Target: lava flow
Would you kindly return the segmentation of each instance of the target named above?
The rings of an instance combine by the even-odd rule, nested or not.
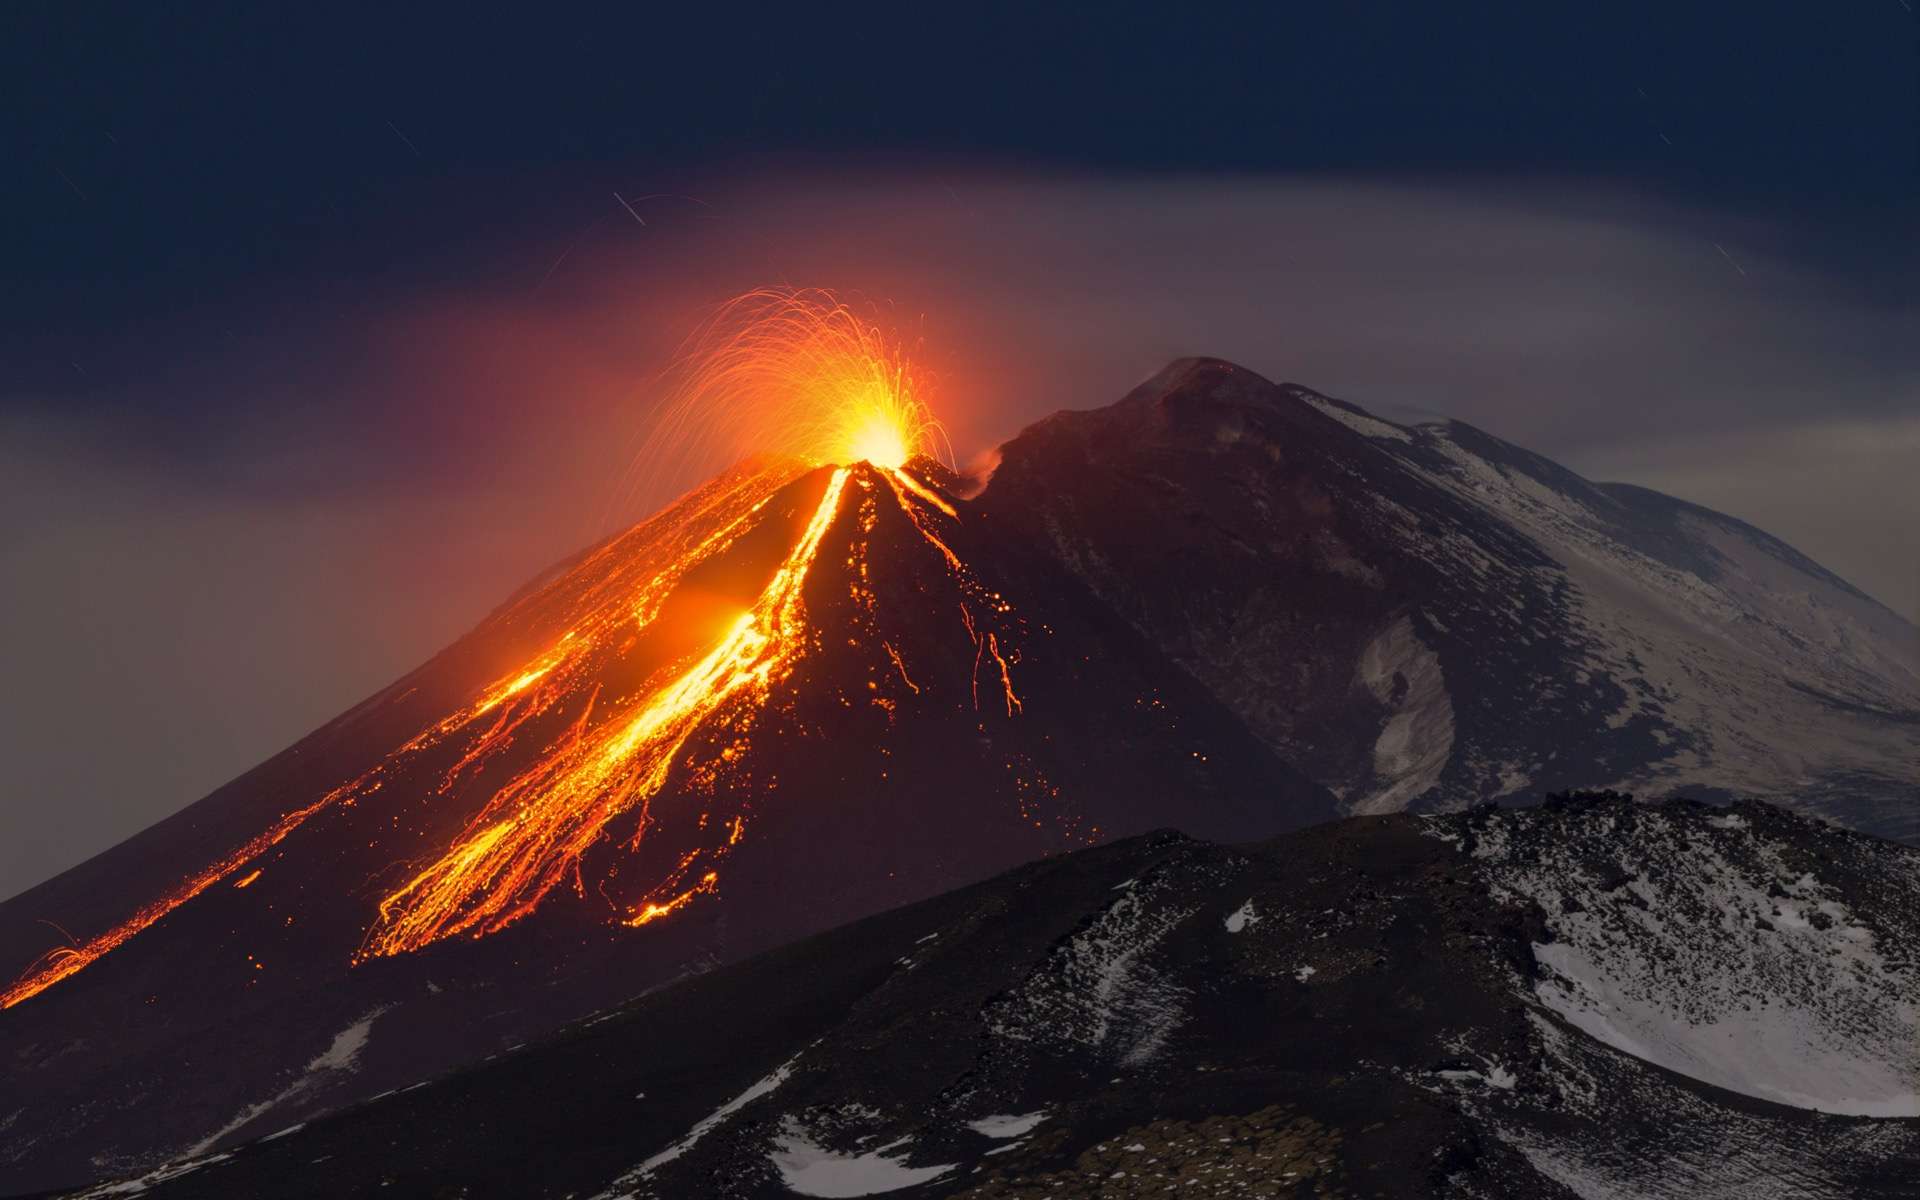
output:
[[[598,845],[636,853],[662,818],[655,810],[677,765],[697,784],[750,755],[755,717],[820,639],[802,594],[844,507],[859,506],[849,564],[859,563],[854,598],[872,610],[863,539],[874,529],[877,497],[889,496],[959,584],[963,601],[959,615],[974,661],[974,708],[982,674],[1003,697],[1008,718],[1021,711],[1002,630],[989,629],[1009,607],[974,580],[944,532],[962,519],[956,505],[906,467],[912,458],[950,458],[903,351],[827,293],[760,291],[732,301],[696,334],[642,461],[645,470],[707,469],[713,460],[759,454],[611,541],[506,611],[501,620],[565,632],[399,746],[371,770],[298,809],[110,931],[42,956],[0,998],[8,1008],[76,973],[226,878],[242,889],[259,880],[266,857],[296,829],[324,813],[341,815],[380,791],[425,807],[466,806],[438,846],[393,867],[353,961],[414,951],[453,936],[482,937],[521,919],[562,885],[587,897],[583,863]],[[614,902],[618,922],[645,926],[719,890],[721,862],[746,833],[747,814],[715,819],[684,786],[673,794],[678,818],[701,831],[696,844]],[[798,495],[811,507],[757,589],[720,601],[688,581],[732,563],[793,515],[773,512],[770,500]],[[893,644],[883,644],[888,661],[915,696],[921,692]]]
[[[802,536],[751,610],[741,615],[709,653],[617,716],[565,744],[498,792],[445,854],[381,902],[365,951],[374,954],[396,954],[460,932],[491,933],[523,915],[569,875],[612,818],[645,805],[658,791],[690,732],[738,695],[762,702],[770,685],[783,679],[806,642],[799,595],[827,527],[836,514],[850,471],[837,467]],[[649,920],[677,901],[653,901],[640,911]]]

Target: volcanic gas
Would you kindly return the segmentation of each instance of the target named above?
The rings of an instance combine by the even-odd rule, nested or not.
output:
[[[351,811],[376,795],[421,815],[385,817],[390,838],[411,852],[377,876],[355,962],[416,951],[448,937],[486,937],[529,915],[558,888],[607,903],[610,922],[643,927],[719,892],[727,855],[750,834],[752,811],[715,809],[716,781],[751,764],[757,728],[782,684],[827,635],[808,616],[805,588],[844,513],[854,532],[830,551],[845,556],[852,602],[866,627],[831,636],[875,639],[899,688],[920,691],[898,651],[877,634],[864,542],[886,505],[901,513],[959,590],[954,632],[971,640],[976,711],[983,688],[1009,719],[1020,712],[1009,604],[974,578],[947,536],[962,516],[942,491],[950,450],[903,348],[882,329],[824,291],[758,291],[728,302],[688,340],[656,426],[634,469],[642,475],[742,459],[711,482],[598,548],[508,609],[504,622],[563,631],[399,745],[366,772],[304,802],[112,928],[46,954],[0,995],[8,1008],[77,973],[222,881],[251,885],[296,828]],[[670,853],[651,853],[650,842],[671,826]]]

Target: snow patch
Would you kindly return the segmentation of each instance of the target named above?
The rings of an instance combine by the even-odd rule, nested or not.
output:
[[[149,1187],[185,1176],[205,1167],[231,1159],[231,1154],[221,1153],[204,1157],[192,1158],[164,1166],[136,1178],[99,1185],[76,1196],[73,1200],[99,1200],[107,1197],[137,1195],[146,1192]]]
[[[797,1054],[700,1121],[679,1139],[618,1178],[604,1190],[590,1200],[634,1200],[633,1188],[660,1167],[680,1157],[715,1128],[754,1101],[775,1091],[790,1077],[801,1055]]]
[[[1885,1058],[1843,1031],[1826,1027],[1821,1014],[1804,1009],[1790,999],[1758,998],[1750,1009],[1724,1011],[1702,1020],[1673,1010],[1576,947],[1560,944],[1535,947],[1536,959],[1559,975],[1538,987],[1541,1000],[1577,1028],[1609,1046],[1647,1062],[1741,1094],[1801,1108],[1850,1116],[1920,1117],[1920,1085],[1912,1045],[1884,1046]],[[1889,1013],[1910,1027],[1915,1026],[1913,1004],[1888,1000]]]
[[[1411,443],[1412,437],[1405,430],[1381,420],[1355,412],[1320,397],[1302,395],[1302,399],[1322,413],[1364,436]]]
[[[987,1137],[999,1140],[1022,1137],[1047,1119],[1048,1110],[1043,1108],[1030,1113],[1018,1115],[992,1115],[968,1123],[968,1128]]]
[[[390,1006],[383,1005],[372,1010],[337,1034],[326,1050],[309,1062],[303,1073],[289,1085],[267,1100],[245,1107],[225,1124],[190,1149],[188,1156],[203,1155],[222,1139],[283,1104],[297,1099],[325,1083],[330,1075],[354,1071],[359,1055],[367,1044],[374,1023]]]
[[[1261,919],[1254,909],[1250,898],[1237,910],[1225,918],[1224,923],[1225,928],[1229,933],[1238,934],[1251,925],[1257,924]]]
[[[714,1128],[753,1101],[778,1089],[791,1075],[798,1059],[796,1055],[692,1127],[687,1134],[673,1144],[644,1161],[638,1170],[638,1175],[644,1177],[666,1163],[678,1158]]]
[[[370,1013],[337,1035],[327,1050],[309,1063],[308,1072],[352,1070],[355,1066],[359,1055],[368,1041],[374,1020],[386,1009],[382,1008]]]
[[[1187,993],[1152,961],[1152,952],[1197,909],[1160,902],[1167,875],[1136,880],[1095,919],[1062,943],[1018,989],[995,1004],[987,1019],[990,1031],[1003,1039],[1028,1042],[1068,1042],[1090,1047],[1114,1047],[1121,1065],[1136,1065],[1154,1058],[1182,1019]]]
[[[1451,756],[1455,730],[1453,710],[1438,656],[1420,640],[1409,617],[1402,615],[1368,645],[1359,659],[1355,681],[1390,711],[1373,747],[1374,791],[1354,801],[1351,810],[1364,815],[1399,811],[1436,785]]]
[[[900,1160],[910,1151],[911,1138],[903,1138],[863,1154],[841,1154],[819,1146],[791,1117],[786,1117],[774,1141],[777,1148],[768,1155],[787,1188],[800,1195],[816,1197],[856,1197],[887,1193],[936,1180],[957,1168],[958,1164],[952,1163],[910,1168]]]
[[[1746,828],[1706,835],[1712,819],[1653,809],[1620,814],[1598,809],[1543,818],[1538,810],[1502,811],[1474,832],[1487,882],[1538,902],[1555,936],[1532,950],[1544,972],[1532,989],[1540,1002],[1575,1028],[1617,1051],[1699,1081],[1763,1100],[1834,1114],[1864,1117],[1920,1117],[1920,1011],[1906,966],[1883,956],[1876,937],[1813,875],[1787,866],[1779,846]],[[1920,872],[1885,875],[1890,912],[1920,909]],[[1568,837],[1536,838],[1530,833],[1544,818],[1584,823]],[[1612,845],[1617,861],[1595,864],[1578,848]]]
[[[1458,1068],[1438,1070],[1434,1072],[1438,1077],[1453,1083],[1472,1083],[1500,1090],[1513,1090],[1517,1083],[1517,1075],[1497,1062],[1483,1059],[1486,1065],[1484,1070]]]

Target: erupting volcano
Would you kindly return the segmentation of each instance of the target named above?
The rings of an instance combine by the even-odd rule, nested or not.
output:
[[[1213,359],[1180,360],[1109,408],[1048,416],[1003,445],[991,481],[963,480],[903,345],[875,322],[821,292],[755,292],[722,308],[688,342],[633,474],[706,479],[653,516],[548,570],[429,663],[168,821],[0,906],[0,1058],[34,1108],[0,1115],[0,1191],[53,1188],[234,1143],[501,1052],[668,983],[1049,855],[1158,828],[1240,843],[1354,812],[1448,808],[1525,789],[1726,787],[1824,809],[1867,828],[1911,834],[1911,813],[1882,801],[1911,776],[1903,714],[1920,707],[1920,683],[1896,652],[1901,622],[1759,531],[1649,493],[1594,484],[1458,423],[1403,426]]]
[[[995,533],[993,517],[970,500],[902,345],[828,293],[759,291],[728,303],[687,342],[634,477],[718,471],[665,509],[548,572],[435,660],[258,769],[133,841],[7,904],[0,949],[17,971],[1,997],[10,1044],[110,1021],[126,1029],[116,1044],[79,1049],[41,1090],[50,1119],[70,1099],[72,1152],[130,1119],[90,1110],[104,1076],[136,1069],[151,1081],[244,1042],[255,1059],[200,1102],[155,1113],[144,1087],[121,1093],[167,1150],[242,1131],[270,1111],[308,1110],[464,1061],[683,973],[979,878],[1021,861],[1178,820],[1206,833],[1244,838],[1329,814],[1332,798],[1278,761],[1181,671],[1145,649],[1059,565]],[[300,1073],[334,1033],[366,1020],[379,1028],[352,1073]]]
[[[750,805],[723,812],[710,802],[721,774],[749,769],[756,719],[822,632],[809,624],[802,590],[844,505],[857,509],[856,534],[840,552],[850,573],[849,596],[863,617],[848,644],[883,625],[868,580],[868,540],[884,504],[905,518],[947,566],[960,597],[955,623],[973,645],[975,703],[983,668],[1011,716],[1017,712],[1012,606],[977,582],[936,526],[960,520],[954,505],[908,470],[934,470],[950,453],[902,350],[848,307],[825,293],[757,291],[730,302],[692,339],[672,398],[638,469],[749,447],[758,459],[596,551],[566,575],[522,602],[506,620],[566,626],[553,644],[486,685],[465,705],[416,733],[370,770],[301,807],[127,920],[79,945],[50,950],[0,996],[8,1008],[69,977],[217,883],[251,886],[266,869],[266,856],[306,822],[384,791],[405,790],[465,819],[438,845],[399,866],[408,877],[380,900],[356,959],[414,951],[452,935],[486,936],[529,914],[557,886],[602,897],[625,925],[645,925],[719,889],[718,866],[747,833]],[[651,870],[615,867],[590,882],[582,863],[603,842],[636,854],[661,828],[679,831],[669,865]],[[891,713],[897,691],[921,694],[897,648],[882,641],[891,672],[873,672],[869,701]],[[765,548],[733,553],[769,525],[783,526],[796,511],[805,515],[770,574],[754,569]],[[676,765],[692,785],[656,811],[654,804]],[[720,749],[681,757],[695,732],[704,730]],[[516,745],[535,748],[531,758],[505,765]]]

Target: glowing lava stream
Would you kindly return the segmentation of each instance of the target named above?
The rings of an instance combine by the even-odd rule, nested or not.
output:
[[[78,945],[58,947],[38,957],[8,989],[0,993],[0,1009],[9,1008],[74,975],[209,888],[279,842],[314,813],[334,802],[341,795],[337,789],[309,807],[288,814],[264,833],[109,931]],[[250,876],[240,886],[253,882]]]
[[[73,976],[266,853],[312,817],[334,807],[348,807],[379,789],[417,754],[461,732],[497,709],[502,716],[455,765],[438,790],[447,792],[460,770],[509,745],[513,726],[553,705],[586,668],[591,652],[617,631],[644,628],[657,614],[667,594],[688,571],[730,546],[768,497],[791,473],[756,471],[733,472],[592,553],[581,567],[592,568],[624,558],[656,563],[662,554],[636,554],[633,543],[665,553],[667,565],[642,579],[617,566],[577,596],[563,597],[576,615],[576,625],[542,656],[483,690],[475,701],[415,735],[372,769],[305,806],[284,814],[267,832],[243,844],[107,930],[84,941],[53,948],[33,961],[0,995],[0,1010],[12,1007]],[[577,569],[524,603],[540,603],[587,572]],[[257,869],[235,886],[245,886],[259,876]]]
[[[462,932],[484,937],[526,914],[569,875],[612,819],[646,805],[662,786],[678,752],[696,727],[738,696],[763,702],[771,685],[786,677],[807,645],[801,591],[822,539],[837,512],[851,470],[837,467],[802,536],[755,602],[704,657],[618,719],[609,722],[500,789],[447,852],[382,901],[360,956],[399,954]],[[711,872],[695,888],[664,902],[649,901],[630,922],[639,925],[677,907],[718,880]]]

